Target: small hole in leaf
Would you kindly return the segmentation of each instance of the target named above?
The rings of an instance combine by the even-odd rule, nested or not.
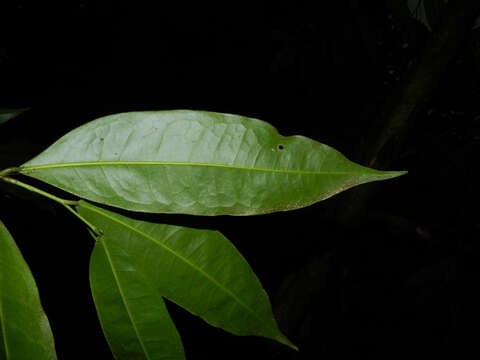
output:
[[[277,150],[281,151],[285,149],[283,148],[285,148],[283,144],[279,144],[277,147]]]

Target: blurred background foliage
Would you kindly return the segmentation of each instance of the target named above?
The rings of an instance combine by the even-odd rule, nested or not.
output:
[[[368,164],[373,158],[360,156],[387,130],[387,144],[379,149],[377,167],[409,171],[408,175],[392,181],[365,186],[370,196],[342,222],[342,214],[355,200],[356,189],[308,208],[288,213],[239,218],[203,218],[183,216],[158,216],[158,221],[219,229],[237,246],[251,264],[271,296],[281,326],[302,350],[298,354],[263,339],[233,337],[206,325],[172,305],[168,304],[182,336],[189,359],[243,359],[250,357],[269,359],[331,359],[356,356],[394,359],[409,356],[466,356],[477,352],[478,297],[477,292],[479,222],[477,209],[479,199],[477,163],[480,145],[480,28],[474,28],[478,1],[341,0],[320,2],[226,2],[222,5],[207,2],[87,1],[1,1],[0,5],[0,107],[4,113],[9,109],[30,108],[11,120],[0,123],[0,168],[17,165],[32,157],[68,131],[99,116],[125,111],[187,108],[225,112],[261,118],[277,126],[283,135],[302,134],[333,146],[352,159]],[[52,323],[60,358],[110,358],[89,293],[88,260],[93,244],[82,225],[55,204],[0,183],[0,215],[19,244],[37,280],[44,305]],[[397,128],[388,127],[388,119],[412,105]],[[455,22],[456,15],[472,13],[464,25]],[[65,197],[69,196],[39,183],[35,184]],[[430,51],[441,41],[451,45]],[[413,86],[415,97],[405,90]],[[433,81],[423,82],[426,73]]]

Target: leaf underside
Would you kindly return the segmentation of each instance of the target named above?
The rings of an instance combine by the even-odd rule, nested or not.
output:
[[[48,320],[41,305],[37,287],[34,279],[26,263],[12,237],[2,222],[0,220],[0,359],[5,360],[57,360],[53,337]]]
[[[166,111],[123,113],[100,118],[71,131],[38,156],[22,165],[21,173],[46,182],[85,199],[129,210],[159,213],[179,213],[201,215],[253,215],[301,208],[322,200],[351,187],[368,182],[396,177],[405,172],[384,172],[360,166],[350,161],[333,148],[302,136],[280,136],[274,127],[263,121],[234,115],[197,111],[178,110]]]
[[[152,313],[149,309],[163,307],[158,300],[162,296],[200,317],[208,323],[237,335],[252,335],[270,338],[291,347],[297,349],[279,330],[273,315],[268,296],[247,262],[229,241],[217,231],[203,230],[139,221],[95,206],[84,201],[79,201],[78,212],[102,231],[103,235],[98,241],[92,259],[92,289],[97,302],[101,291],[108,293],[107,297],[118,297],[119,287],[123,289],[124,304],[131,303],[130,310],[132,315],[129,320],[125,310],[116,311],[103,309],[103,314],[109,314],[111,320],[102,321],[105,333],[115,332],[113,323],[117,322],[116,328],[128,328],[129,336],[139,338],[162,332],[162,328],[174,329],[171,324],[166,325],[166,311],[158,311],[160,320],[154,320],[141,312]],[[141,328],[135,335],[130,324],[136,316],[143,317],[152,332],[143,335]],[[108,302],[119,309],[126,307],[110,299]],[[102,304],[96,304],[101,319],[102,317]],[[103,282],[111,285],[100,285],[102,279],[110,279]],[[115,278],[117,285],[113,286],[112,272]],[[169,334],[176,340],[173,329]],[[176,347],[181,342],[172,340]],[[140,340],[136,341],[138,350]],[[134,305],[137,300],[141,305]]]

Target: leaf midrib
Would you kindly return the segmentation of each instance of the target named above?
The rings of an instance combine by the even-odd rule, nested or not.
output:
[[[109,252],[105,242],[102,242],[103,247],[112,271],[114,277],[118,287],[119,293],[120,291],[121,298],[131,322],[140,344],[145,354],[146,358],[150,360],[150,357],[147,351],[139,333],[132,315],[129,308],[127,304],[126,298],[123,292],[123,290],[119,280],[118,275],[115,268]]]
[[[93,162],[77,162],[59,163],[28,166],[24,166],[20,167],[20,172],[28,173],[29,172],[54,169],[63,168],[69,168],[103,166],[127,166],[131,165],[144,166],[185,166],[222,168],[238,170],[265,172],[304,175],[345,175],[364,174],[361,172],[337,171],[313,171],[303,170],[283,169],[261,168],[243,166],[211,163],[178,162],[148,161],[95,161]]]
[[[262,323],[264,322],[258,315],[232,292],[200,268],[191,262],[186,258],[148,234],[133,227],[107,214],[90,207],[85,206],[90,210],[95,212],[127,228],[132,231],[137,233],[147,239],[159,245],[163,248],[168,251],[193,268],[213,283],[219,288],[232,297],[237,303],[243,307]]]

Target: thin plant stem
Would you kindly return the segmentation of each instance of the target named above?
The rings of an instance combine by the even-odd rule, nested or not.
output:
[[[0,171],[0,176],[5,176],[12,173],[19,172],[20,170],[20,168],[16,167],[11,167]]]
[[[78,213],[71,207],[78,205],[77,201],[63,199],[30,185],[22,182],[16,179],[0,175],[0,180],[9,183],[13,184],[26,189],[33,192],[41,195],[55,201],[63,206],[70,212],[73,214],[83,222],[96,234],[100,236],[103,233],[99,230],[92,224]],[[3,170],[1,174],[4,174]]]
[[[68,200],[57,197],[51,194],[27,184],[15,179],[1,175],[0,174],[0,179],[4,181],[24,188],[30,191],[34,192],[51,199],[62,204],[63,205],[77,205],[77,201]]]
[[[102,236],[102,232],[87,220],[83,217],[69,205],[63,204],[62,203],[63,206],[78,218],[88,226],[91,230],[93,232],[98,236]]]

